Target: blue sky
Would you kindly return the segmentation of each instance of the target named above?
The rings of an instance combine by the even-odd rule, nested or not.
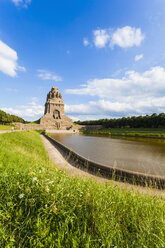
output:
[[[165,0],[159,0],[80,0],[0,0],[0,108],[9,113],[16,114],[27,120],[35,120],[43,116],[46,95],[52,86],[57,86],[62,94],[65,104],[65,112],[74,120],[96,119],[148,114],[165,112]]]

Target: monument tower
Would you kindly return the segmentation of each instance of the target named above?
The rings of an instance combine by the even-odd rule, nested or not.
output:
[[[57,87],[52,87],[51,91],[47,94],[47,99],[45,105],[45,110],[44,115],[40,120],[40,124],[45,126],[48,129],[71,129],[72,127],[72,120],[64,114],[64,104],[61,93],[59,92]]]

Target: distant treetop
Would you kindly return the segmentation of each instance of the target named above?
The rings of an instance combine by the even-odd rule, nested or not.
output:
[[[104,128],[145,128],[165,128],[165,113],[161,113],[157,115],[156,113],[155,113],[151,115],[139,116],[126,117],[110,119],[89,120],[85,121],[77,121],[74,123],[81,125],[103,125]]]
[[[15,115],[11,115],[1,110],[0,111],[0,123],[2,124],[6,124],[10,123],[15,122],[25,123],[25,120],[20,117],[19,117]]]

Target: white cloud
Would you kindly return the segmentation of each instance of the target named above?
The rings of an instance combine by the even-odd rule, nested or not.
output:
[[[26,105],[16,106],[14,108],[12,107],[2,107],[1,109],[8,113],[12,114],[17,115],[25,119],[26,120],[36,120],[40,118],[44,113],[44,106],[41,105],[37,103],[37,98],[32,98],[32,101]]]
[[[83,41],[84,46],[88,46],[89,44],[89,42],[87,38],[84,38]]]
[[[107,46],[105,45],[109,45],[112,49],[114,46],[118,46],[122,48],[126,48],[135,46],[139,46],[144,39],[144,35],[141,30],[140,28],[137,28],[129,26],[124,26],[126,27],[119,28],[115,30],[112,30],[112,28],[104,29],[98,29],[93,31],[93,41],[94,45],[98,48],[103,48]],[[84,38],[83,42],[85,46],[89,46],[89,42],[87,38]]]
[[[70,94],[96,96],[101,99],[97,101],[90,101],[89,103],[76,105],[66,106],[66,110],[68,114],[75,115],[104,115],[118,116],[138,114],[149,114],[155,112],[165,112],[165,69],[161,67],[154,67],[149,70],[142,73],[140,73],[133,71],[127,71],[122,78],[114,78],[96,79],[86,82],[88,83],[81,88],[77,89],[67,89],[66,92]]]
[[[31,0],[10,0],[17,6],[21,6],[27,8],[28,6],[31,2]]]
[[[58,81],[62,81],[62,78],[60,76],[56,75],[53,73],[46,70],[39,69],[37,70],[38,74],[38,77],[44,80],[52,80],[57,82]]]
[[[17,63],[18,58],[17,53],[14,49],[10,48],[10,47],[0,40],[0,71],[10,76],[15,77],[17,75],[16,71],[18,70],[25,71],[25,68],[21,66],[20,67]]]
[[[96,79],[88,81],[87,84],[82,87],[78,89],[67,89],[66,92],[71,94],[84,95],[98,96],[101,98],[108,98],[112,99],[118,97],[144,95],[144,93],[146,93],[152,95],[162,94],[163,91],[165,91],[165,69],[161,67],[157,66],[159,67],[154,67],[149,70],[142,73],[140,73],[133,71],[127,71],[124,76],[125,77],[119,78],[115,78]]]
[[[126,26],[122,28],[118,28],[112,35],[112,38],[110,42],[110,46],[112,47],[116,45],[120,47],[125,48],[135,46],[139,46],[143,40],[144,39],[144,35],[142,33],[140,28],[136,28],[128,26]]]
[[[19,71],[26,72],[26,68],[22,66],[17,65],[16,69]]]
[[[66,113],[74,115],[104,115],[109,114],[113,112],[117,113],[121,112],[125,113],[132,110],[128,103],[123,104],[123,103],[107,101],[103,100],[98,100],[100,101],[90,101],[90,102],[86,104],[70,105],[66,105],[65,108]]]
[[[142,59],[143,58],[143,54],[140,54],[135,56],[135,61],[138,61]]]
[[[110,35],[109,35],[107,30],[105,29],[98,29],[93,31],[94,37],[94,43],[97,48],[101,48],[105,47],[110,37]]]
[[[71,118],[73,122],[76,121],[80,120],[79,119],[78,117],[69,115],[70,116],[67,116]]]
[[[108,118],[117,117],[129,116],[138,115],[152,114],[156,112],[161,113],[165,111],[165,97],[159,98],[161,99],[155,98],[151,98],[149,97],[144,100],[145,99],[139,99],[131,98],[126,100],[126,102],[115,101],[115,102],[108,100],[91,101],[91,102],[85,104],[73,105],[66,105],[65,107],[67,115],[68,114],[73,116],[78,119],[96,119],[108,117]]]

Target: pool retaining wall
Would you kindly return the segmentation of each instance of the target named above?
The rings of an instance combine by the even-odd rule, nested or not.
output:
[[[160,189],[165,189],[165,179],[164,177],[149,175],[143,173],[133,172],[112,167],[107,166],[88,159],[82,156],[75,152],[71,149],[45,134],[43,134],[59,151],[67,161],[76,167],[84,170],[92,174],[109,179],[112,179],[117,181],[126,182],[136,185],[147,186]]]

